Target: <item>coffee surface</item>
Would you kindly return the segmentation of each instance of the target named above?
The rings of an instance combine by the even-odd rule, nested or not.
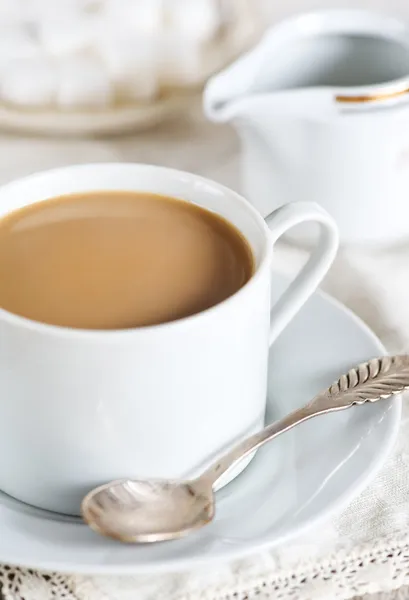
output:
[[[120,329],[164,323],[200,312],[231,296],[247,282],[253,273],[253,259],[250,247],[238,230],[222,218],[207,210],[185,201],[143,192],[111,191],[94,191],[46,200],[15,211],[0,219],[0,307],[16,314],[48,324],[87,329]]]

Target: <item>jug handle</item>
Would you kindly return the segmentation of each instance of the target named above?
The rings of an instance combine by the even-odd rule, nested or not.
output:
[[[339,240],[337,227],[332,217],[316,203],[311,202],[295,202],[280,207],[274,211],[265,219],[271,233],[271,240],[274,245],[281,236],[293,227],[305,222],[317,222],[320,226],[320,235],[317,245],[313,250],[308,261],[286,290],[271,309],[270,324],[270,344],[275,340],[320,284],[334,260],[338,248]]]

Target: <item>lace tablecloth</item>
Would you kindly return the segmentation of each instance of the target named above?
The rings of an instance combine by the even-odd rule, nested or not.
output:
[[[197,600],[344,599],[385,592],[375,597],[379,600],[409,597],[409,573],[409,402],[404,409],[402,426],[395,453],[372,485],[326,528],[326,534],[314,531],[290,545],[234,563],[177,575],[115,578],[66,576],[55,574],[46,575],[4,566],[0,567],[0,581],[3,597],[9,600]],[[6,137],[0,138],[0,181],[5,181],[32,171],[70,163],[98,161],[141,161],[167,165],[198,172],[237,188],[237,140],[231,129],[206,125],[196,116],[189,121],[171,123],[147,134],[106,141],[40,140]],[[409,304],[408,300],[409,246],[376,254],[343,249],[323,287],[357,312],[375,331],[392,351],[409,350]],[[302,252],[283,246],[277,256],[277,267],[283,272],[293,272],[303,258]],[[403,588],[392,595],[391,591]]]

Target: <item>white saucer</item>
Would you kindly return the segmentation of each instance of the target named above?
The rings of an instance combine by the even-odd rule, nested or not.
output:
[[[261,449],[245,471],[234,481],[218,493],[216,519],[212,524],[184,540],[147,546],[127,546],[102,538],[79,522],[28,507],[4,495],[0,495],[0,563],[64,572],[127,574],[142,572],[181,570],[193,567],[200,563],[230,559],[287,541],[341,509],[365,487],[381,466],[392,446],[399,427],[401,400],[393,399],[318,418],[302,425]],[[369,329],[348,310],[323,294],[315,294],[274,346],[270,359],[268,420],[278,417],[301,405],[356,363],[386,353],[381,344]],[[283,280],[277,278],[273,287],[275,296],[284,288]]]

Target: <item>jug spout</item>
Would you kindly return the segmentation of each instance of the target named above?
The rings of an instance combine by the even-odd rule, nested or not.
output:
[[[283,67],[277,59],[282,52],[282,46],[288,41],[285,28],[281,25],[271,28],[254,48],[245,54],[225,70],[210,78],[206,86],[203,99],[204,111],[209,119],[218,122],[227,122],[237,118],[244,119],[254,118],[265,110],[272,112],[297,108],[299,104],[298,97],[301,90],[288,89],[281,80],[280,73]]]
[[[229,122],[235,120],[247,120],[256,121],[263,120],[267,113],[269,118],[287,115],[318,115],[322,117],[324,113],[333,112],[331,97],[328,90],[320,87],[286,85],[287,81],[283,74],[287,66],[277,59],[283,51],[282,45],[289,42],[282,27],[277,27],[272,29],[265,35],[257,46],[223,71],[209,79],[204,91],[203,102],[204,112],[209,119],[216,122]]]
[[[228,122],[238,117],[248,117],[252,111],[253,95],[251,92],[252,84],[251,72],[254,61],[254,51],[246,55],[231,66],[217,75],[210,78],[204,91],[203,102],[204,112],[209,119],[216,122]]]
[[[247,122],[265,124],[266,120],[270,123],[285,117],[294,118],[298,117],[318,120],[322,121],[336,115],[336,110],[331,97],[326,91],[318,89],[288,90],[281,90],[266,92],[253,93],[243,90],[243,84],[236,87],[224,84],[223,78],[229,73],[225,72],[208,82],[204,94],[204,110],[206,117],[215,122]]]
[[[236,118],[248,118],[260,104],[266,104],[267,100],[274,96],[274,91],[269,86],[269,82],[264,72],[266,58],[278,52],[282,41],[280,32],[274,27],[264,35],[260,42],[252,49],[223,71],[210,78],[205,88],[203,100],[205,113],[211,121],[226,122]]]

